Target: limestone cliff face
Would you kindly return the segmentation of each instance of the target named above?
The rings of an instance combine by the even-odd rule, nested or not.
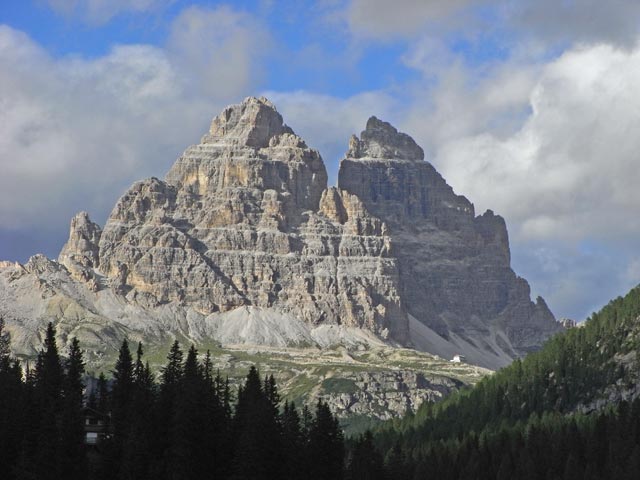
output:
[[[408,326],[397,289],[398,272],[395,258],[391,257],[382,222],[370,216],[358,198],[327,187],[327,174],[319,153],[309,147],[284,124],[280,115],[267,100],[250,98],[241,104],[228,107],[217,117],[199,145],[189,147],[162,181],[154,178],[135,184],[119,201],[108,220],[100,239],[100,268],[116,289],[132,301],[151,306],[173,302],[189,307],[204,315],[249,306],[274,309],[292,314],[310,324],[329,323],[366,328],[377,333],[392,331],[397,337],[405,339]]]
[[[521,356],[537,348],[549,336],[561,329],[542,299],[531,303],[528,283],[511,271],[508,235],[504,220],[489,210],[476,218],[473,205],[464,197],[457,195],[430,163],[423,161],[423,151],[410,138],[387,123],[371,117],[360,137],[353,137],[339,171],[339,188],[359,197],[368,211],[385,222],[399,265],[401,297],[412,322],[411,338],[415,345],[446,356],[457,348],[473,362],[487,364],[494,360]]]
[[[425,159],[423,150],[408,136],[372,116],[360,137],[352,137],[346,157],[341,163],[338,187],[327,188],[327,174],[322,158],[287,126],[273,105],[266,99],[249,98],[217,115],[199,144],[187,148],[163,180],[152,178],[135,183],[118,201],[102,230],[83,212],[72,219],[69,239],[56,262],[37,257],[26,266],[0,264],[0,314],[4,314],[26,353],[39,343],[39,331],[51,320],[58,321],[62,339],[79,334],[89,346],[117,343],[118,335],[160,342],[168,336],[181,335],[196,342],[213,339],[221,342],[327,346],[338,343],[356,345],[373,341],[414,346],[448,358],[465,353],[470,361],[494,369],[539,346],[544,339],[560,328],[542,300],[532,304],[528,284],[512,272],[505,221],[489,211],[476,218],[472,203],[455,193]]]

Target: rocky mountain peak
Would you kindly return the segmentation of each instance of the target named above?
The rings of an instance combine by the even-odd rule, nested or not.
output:
[[[235,145],[242,145],[258,149],[268,147],[272,138],[282,134],[293,134],[292,130],[283,123],[283,119],[271,102],[265,98],[247,97],[242,103],[228,106],[213,120],[208,134],[202,139],[202,143],[213,143]]]
[[[63,247],[59,255],[58,261],[64,265],[70,259],[80,260],[88,266],[95,267],[98,265],[99,250],[98,246],[102,231],[99,225],[91,221],[87,212],[81,211],[71,219],[69,238],[67,242]]]
[[[327,188],[327,174],[321,156],[288,128],[272,103],[263,98],[249,97],[239,104],[229,106],[216,116],[201,143],[187,148],[163,179],[151,178],[134,183],[117,202],[102,230],[84,211],[72,218],[69,237],[56,263],[37,255],[23,268],[0,263],[0,313],[18,326],[25,346],[38,343],[37,331],[53,320],[68,339],[80,330],[87,346],[100,352],[106,338],[116,347],[124,336],[162,343],[171,335],[230,344],[297,345],[369,344],[371,338],[417,348],[449,358],[463,353],[471,363],[496,368],[540,346],[544,340],[561,328],[542,300],[531,302],[529,285],[511,270],[505,221],[491,212],[476,217],[472,203],[455,192],[428,161],[414,139],[373,116],[359,137],[352,137],[347,155],[341,162],[337,188]]]
[[[356,159],[366,158],[381,159],[390,159],[414,161],[420,161],[424,160],[424,150],[408,135],[399,131],[389,123],[372,116],[367,122],[365,130],[361,134],[359,140],[355,135],[351,137],[348,151],[345,157]]]

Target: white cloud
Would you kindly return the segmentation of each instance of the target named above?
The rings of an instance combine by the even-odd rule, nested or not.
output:
[[[237,18],[227,7],[216,10],[189,10],[177,19],[171,46],[165,49],[146,45],[115,46],[106,55],[93,59],[74,57],[54,58],[25,34],[6,26],[0,26],[0,113],[3,125],[0,137],[0,225],[3,230],[28,231],[66,230],[70,218],[78,208],[87,209],[98,220],[103,221],[121,192],[134,181],[153,175],[162,177],[185,146],[197,141],[206,130],[211,119],[230,101],[252,93],[259,82],[254,66],[258,63],[252,52],[266,48],[260,38],[249,42],[255,24],[245,15]],[[226,32],[205,38],[187,29],[182,37],[178,30],[192,14],[202,17],[195,30],[215,29]],[[210,57],[189,56],[191,42],[205,41],[206,48],[220,55],[214,65],[209,64]],[[208,73],[205,84],[193,83],[204,69]]]
[[[517,0],[502,4],[498,2],[509,26],[522,34],[526,32],[538,41],[548,42],[591,43],[603,42],[630,47],[636,43],[640,13],[640,2],[624,0],[589,0],[569,1],[547,0]]]
[[[214,10],[193,6],[182,11],[172,24],[168,45],[168,49],[178,67],[187,74],[192,87],[208,95],[227,99],[232,98],[238,90],[245,90],[260,76],[259,65],[259,58],[271,48],[271,39],[268,33],[253,16],[247,13],[237,12],[226,6],[222,6]]]
[[[343,20],[355,37],[370,38],[386,41],[401,38],[415,38],[427,33],[444,37],[452,34],[479,42],[498,32],[504,47],[520,49],[524,40],[529,44],[526,48],[541,48],[541,53],[550,46],[563,46],[579,43],[594,43],[603,42],[631,48],[635,43],[640,19],[640,2],[624,0],[589,0],[569,1],[547,0],[512,0],[507,2],[492,0],[351,0],[342,13]]]
[[[122,13],[139,13],[160,11],[176,1],[177,0],[46,0],[50,7],[58,14],[71,18],[78,18],[83,21],[92,25],[101,25],[107,23],[114,17]]]
[[[474,4],[473,0],[353,0],[346,11],[346,18],[349,26],[356,35],[383,39],[399,36],[412,36],[429,24],[433,26],[436,22],[460,12],[463,8]]]
[[[640,97],[635,87],[640,81],[640,49],[627,51],[604,45],[572,49],[543,68],[529,96],[531,113],[519,131],[503,138],[491,133],[483,133],[449,140],[440,145],[435,162],[452,185],[473,200],[480,209],[492,208],[505,215],[515,235],[528,239],[550,239],[574,241],[583,238],[613,240],[640,233],[640,220],[635,214],[640,203],[640,170],[638,166],[640,139],[634,132],[640,131]]]

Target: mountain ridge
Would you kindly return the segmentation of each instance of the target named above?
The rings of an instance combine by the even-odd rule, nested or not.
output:
[[[214,119],[200,144],[187,148],[163,179],[152,178],[135,183],[118,201],[103,228],[80,212],[71,222],[69,240],[62,249],[57,262],[36,256],[24,265],[3,263],[0,269],[0,314],[5,316],[20,354],[32,353],[47,322],[54,319],[63,339],[78,335],[89,348],[116,348],[123,336],[155,343],[177,333],[193,340],[225,339],[226,313],[266,312],[284,325],[277,342],[313,338],[312,333],[328,326],[340,326],[341,333],[323,347],[356,337],[353,348],[366,348],[370,343],[357,331],[369,332],[385,344],[411,346],[450,358],[452,352],[466,355],[471,363],[495,369],[539,347],[545,339],[562,329],[542,299],[531,303],[528,283],[512,272],[505,220],[489,211],[476,218],[472,203],[454,191],[425,159],[423,150],[409,136],[373,116],[359,138],[354,135],[340,167],[337,187],[328,187],[326,169],[319,153],[297,136],[267,99],[250,97],[240,104],[230,106]],[[265,334],[232,335],[233,340],[270,345],[272,329],[264,329]]]

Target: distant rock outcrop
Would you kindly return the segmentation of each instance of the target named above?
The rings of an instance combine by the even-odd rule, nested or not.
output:
[[[424,158],[424,152],[409,136],[372,116],[360,138],[352,137],[345,159],[341,162],[338,187],[327,188],[327,174],[321,156],[290,129],[268,99],[249,98],[240,104],[227,107],[213,122],[199,144],[188,148],[162,180],[153,178],[136,183],[120,198],[102,230],[82,212],[72,219],[70,236],[56,263],[37,256],[26,265],[0,264],[0,314],[5,315],[23,353],[32,353],[46,322],[56,320],[62,340],[77,334],[97,348],[116,344],[123,335],[157,342],[177,334],[197,342],[208,338],[220,341],[325,346],[337,343],[383,342],[413,346],[446,357],[462,352],[470,362],[494,369],[539,347],[547,337],[561,328],[541,298],[532,304],[528,284],[512,272],[505,220],[489,211],[476,218],[472,203],[456,193]]]

